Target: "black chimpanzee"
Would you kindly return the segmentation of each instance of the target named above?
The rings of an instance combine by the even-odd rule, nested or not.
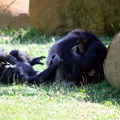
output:
[[[90,32],[86,31],[76,30],[74,30],[71,32],[66,36],[62,39],[58,41],[51,47],[48,57],[48,64],[50,59],[51,61],[51,56],[54,54],[58,54],[63,60],[63,62],[59,67],[57,71],[58,77],[65,79],[69,76],[69,80],[71,80],[77,85],[92,83],[96,83],[100,81],[104,75],[103,70],[103,62],[106,57],[107,53],[107,50],[105,46],[97,36]]]
[[[73,69],[72,74],[72,81],[77,85],[92,83],[96,83],[100,82],[103,78],[104,77],[103,66],[104,59],[105,59],[107,54],[107,50],[104,44],[99,40],[97,36],[96,37],[93,33],[86,31],[84,31],[80,36],[78,40],[79,45],[76,46],[72,48],[71,53],[72,53],[72,57],[74,61]]]
[[[54,43],[52,47],[50,48],[47,60],[47,63],[48,67],[50,62],[52,58],[52,57],[54,54],[58,54],[63,60],[62,64],[61,64],[57,70],[57,76],[55,77],[60,78],[61,78],[65,80],[67,79],[68,80],[71,78],[72,70],[74,62],[71,56],[71,51],[72,47],[77,46],[75,45],[79,45],[80,44],[76,41],[79,39],[80,35],[83,31],[83,30],[76,29],[72,31],[66,35],[66,36]]]
[[[0,68],[1,78],[1,82],[6,83],[11,83],[11,84],[15,81],[17,80],[18,83],[22,83],[23,82],[40,84],[46,82],[53,81],[56,71],[62,61],[60,57],[58,55],[54,55],[51,60],[49,67],[47,69],[40,73],[41,72],[34,71],[33,66],[32,68],[31,64],[27,64],[30,62],[27,63],[27,61],[21,62],[23,61],[18,61],[15,57],[11,55],[7,55],[5,51],[3,50],[1,50],[0,53]],[[37,59],[37,63],[36,63],[36,59],[35,62],[33,58],[33,60],[34,62],[32,63],[36,64],[38,64],[38,59],[40,60],[41,57]],[[25,56],[23,54],[24,61],[25,59],[27,60]],[[39,63],[41,63],[40,61]]]

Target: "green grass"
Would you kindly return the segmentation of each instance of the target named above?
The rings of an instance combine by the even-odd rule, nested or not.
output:
[[[24,85],[26,84],[20,85],[15,85],[17,84],[10,85],[6,85],[0,84],[0,120],[116,120],[114,119],[119,120],[120,118],[120,95],[119,91],[112,87],[106,80],[101,83],[94,85],[89,85],[84,87],[78,88],[76,87],[70,88],[70,82],[64,82],[66,81],[59,82],[58,80],[51,85],[40,85],[39,87],[35,85],[30,86]],[[30,28],[26,30],[22,29],[18,30],[23,32],[19,33],[22,35],[19,39],[18,32],[18,31],[6,29],[6,31],[2,31],[0,34],[0,48],[4,48],[7,53],[14,49],[18,49],[22,50],[26,52],[31,56],[34,57],[44,55],[47,57],[48,52],[49,48],[54,41],[59,38],[61,37],[57,36],[57,37],[52,36],[44,35],[38,32],[32,28]],[[100,36],[107,45],[111,40],[111,37],[105,36]],[[42,71],[46,68],[46,64],[42,66],[37,64],[34,68],[37,70]],[[46,58],[43,62],[46,63]]]

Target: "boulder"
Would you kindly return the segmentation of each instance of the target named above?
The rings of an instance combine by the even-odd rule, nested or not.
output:
[[[108,49],[108,53],[106,58],[104,62],[104,71],[106,79],[108,80],[110,84],[120,90],[120,31],[114,38],[110,44]]]
[[[0,0],[0,29],[5,29],[6,27],[9,28],[18,28],[22,27],[20,28],[25,28],[29,26],[30,25],[29,14],[29,0]]]
[[[118,0],[113,1],[103,0],[81,0],[83,1],[77,0],[49,0],[49,3],[48,0],[30,0],[29,11],[30,15],[30,19],[33,26],[40,30],[42,32],[48,34],[56,35],[60,35],[65,34],[69,32],[73,29],[78,28],[88,30],[93,32],[97,34],[109,33],[113,33],[115,34],[119,29],[120,14],[119,5],[120,1]]]

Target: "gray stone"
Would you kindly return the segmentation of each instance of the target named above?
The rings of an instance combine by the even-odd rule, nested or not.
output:
[[[108,53],[104,63],[104,71],[106,79],[108,80],[110,84],[120,90],[120,31],[114,38],[110,44],[108,49]]]

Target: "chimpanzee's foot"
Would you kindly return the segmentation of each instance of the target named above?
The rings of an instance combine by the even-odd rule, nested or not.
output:
[[[60,65],[63,61],[57,54],[52,56],[52,60],[51,60],[50,64],[55,64]]]
[[[32,66],[38,64],[44,65],[44,63],[40,61],[46,58],[45,56],[41,56],[39,57],[33,58],[33,61],[32,59],[31,64]]]

